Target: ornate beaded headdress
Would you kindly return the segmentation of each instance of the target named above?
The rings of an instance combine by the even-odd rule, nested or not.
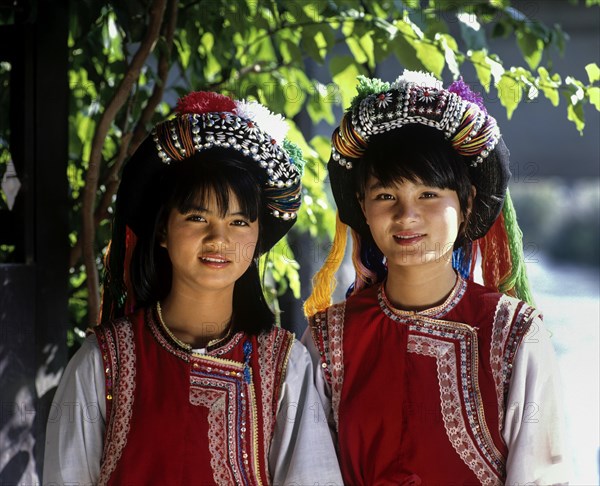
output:
[[[345,168],[352,169],[352,159],[360,158],[365,150],[371,137],[409,124],[420,124],[433,127],[442,132],[451,143],[456,152],[471,159],[471,166],[478,166],[496,146],[500,137],[500,132],[494,118],[489,116],[479,96],[469,90],[462,80],[454,83],[446,90],[439,81],[429,74],[406,71],[396,81],[390,84],[377,79],[359,78],[358,95],[332,137],[332,158]]]
[[[295,222],[301,203],[301,178],[304,162],[300,149],[285,138],[289,127],[282,116],[271,113],[265,106],[253,101],[238,101],[217,93],[209,92],[192,92],[178,101],[175,118],[157,124],[124,167],[117,198],[110,249],[107,255],[102,312],[105,319],[117,317],[133,310],[134,298],[128,276],[131,257],[138,237],[154,224],[156,197],[163,176],[170,166],[199,154],[214,151],[216,163],[226,154],[240,159],[257,177],[261,186],[263,204],[261,224],[261,252],[267,251],[286,234]]]
[[[344,254],[348,224],[354,241],[352,258],[356,272],[356,279],[350,291],[354,293],[383,279],[387,273],[381,252],[375,246],[356,195],[357,191],[353,173],[376,135],[400,129],[406,125],[423,125],[441,131],[456,153],[463,157],[468,166],[469,178],[477,190],[465,231],[465,238],[471,242],[473,252],[466,256],[461,247],[454,254],[454,266],[465,278],[472,277],[477,248],[481,254],[482,273],[485,285],[531,302],[532,298],[526,277],[522,247],[522,234],[516,222],[516,215],[508,194],[509,166],[509,153],[503,141],[495,119],[487,113],[480,96],[472,91],[461,79],[444,89],[440,81],[426,73],[406,71],[392,83],[360,76],[356,96],[332,136],[332,149],[328,167],[329,176],[338,211],[335,236],[330,255],[313,280],[314,290],[305,305],[305,313],[310,316],[328,306],[335,286],[335,273]]]
[[[177,107],[178,115],[174,118],[157,125],[152,132],[152,137],[161,160],[166,164],[187,158],[195,154],[215,147],[230,148],[255,161],[266,173],[264,193],[271,213],[274,217],[285,219],[294,219],[300,206],[300,182],[303,165],[302,155],[297,146],[285,139],[288,129],[287,124],[282,116],[274,114],[258,102],[238,101],[216,93],[208,92],[194,92],[179,100]]]

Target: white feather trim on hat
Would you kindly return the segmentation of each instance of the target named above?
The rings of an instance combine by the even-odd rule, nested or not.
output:
[[[424,87],[426,86],[439,89],[443,89],[443,83],[439,80],[435,78],[432,74],[421,71],[411,71],[405,69],[402,74],[392,83],[391,87],[394,89],[402,89],[406,84],[411,83]]]
[[[279,144],[283,144],[288,131],[289,127],[283,116],[273,113],[261,104],[255,101],[240,100],[242,101],[236,101],[236,112],[238,116],[248,119],[256,123],[262,131],[268,134]]]

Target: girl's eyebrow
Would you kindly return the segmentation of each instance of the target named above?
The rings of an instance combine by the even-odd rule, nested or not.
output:
[[[187,209],[182,213],[181,214],[185,215],[196,212],[200,212],[205,213],[209,215],[213,214],[213,211],[203,207],[193,207]],[[241,210],[233,213],[228,212],[226,216],[239,216],[248,217],[247,213]]]
[[[368,188],[369,191],[372,191],[380,189],[389,188],[389,186],[385,184],[378,180],[370,186]]]
[[[195,212],[202,212],[210,214],[212,212],[207,209],[203,207],[189,207],[191,208],[187,208],[180,214],[186,215]]]

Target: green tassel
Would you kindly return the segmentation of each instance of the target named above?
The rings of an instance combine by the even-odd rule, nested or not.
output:
[[[515,293],[517,298],[526,302],[531,305],[534,305],[534,301],[527,275],[523,249],[523,234],[517,222],[516,212],[511,199],[509,191],[507,191],[503,207],[504,221],[507,235],[512,264],[512,269],[510,274],[504,281],[500,283],[499,290],[504,293],[514,288]]]
[[[380,93],[389,90],[391,86],[389,82],[385,82],[378,78],[369,78],[363,75],[358,75],[357,95],[353,99],[351,103],[350,110],[353,110],[363,99],[372,94]]]
[[[290,159],[294,165],[298,167],[301,176],[303,174],[305,163],[302,152],[299,146],[292,142],[287,139],[285,139],[283,143],[283,147],[289,155]]]

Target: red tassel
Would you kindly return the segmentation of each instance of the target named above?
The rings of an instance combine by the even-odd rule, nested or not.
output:
[[[482,258],[482,272],[484,285],[489,288],[495,291],[499,291],[499,284],[510,274],[512,266],[510,251],[506,229],[504,223],[504,218],[501,213],[483,239],[478,240]]]
[[[135,233],[126,225],[126,244],[124,264],[124,281],[127,292],[127,296],[125,304],[124,315],[131,314],[135,309],[136,302],[130,276],[130,267],[133,253],[137,240]]]

